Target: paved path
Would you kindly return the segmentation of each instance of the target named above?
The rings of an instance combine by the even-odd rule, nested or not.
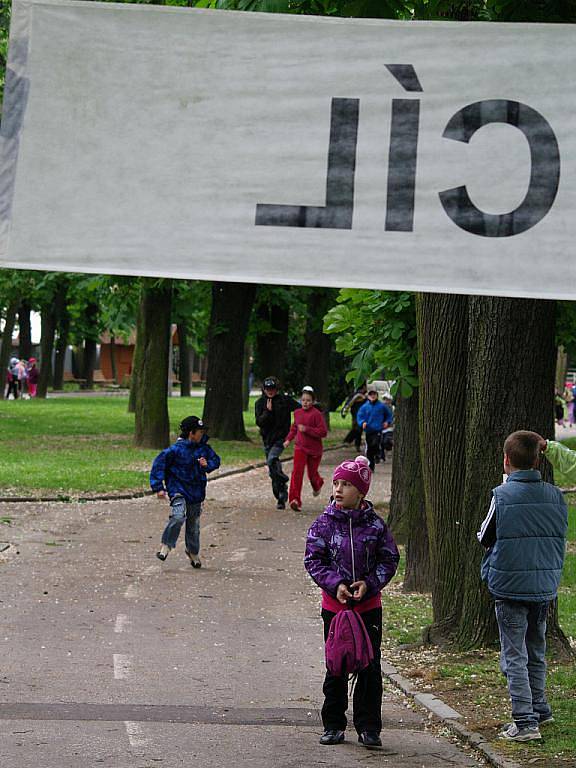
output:
[[[357,744],[350,729],[346,744],[330,748],[318,745],[323,659],[317,591],[302,569],[305,532],[322,506],[307,488],[303,512],[275,512],[265,469],[209,483],[202,528],[203,569],[196,571],[189,566],[181,543],[163,565],[154,556],[168,506],[154,497],[113,503],[0,505],[0,515],[14,518],[9,531],[13,546],[0,556],[0,764],[14,768],[74,768],[81,767],[142,768],[165,766],[314,768],[327,765],[355,768],[378,765],[419,768],[480,765],[451,742],[439,736],[389,688],[385,693],[383,751],[369,753]],[[383,500],[389,492],[389,466],[378,465],[373,498]],[[346,453],[326,455],[332,465]]]

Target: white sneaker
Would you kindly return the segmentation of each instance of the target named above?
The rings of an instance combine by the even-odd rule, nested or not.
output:
[[[534,740],[541,740],[541,735],[538,726],[528,726],[520,728],[514,723],[512,723],[499,734],[500,738],[501,738],[517,742],[524,742]]]
[[[156,554],[157,558],[161,560],[161,561],[165,561],[167,557],[170,552],[170,548],[167,545],[163,544],[162,545],[160,549]]]

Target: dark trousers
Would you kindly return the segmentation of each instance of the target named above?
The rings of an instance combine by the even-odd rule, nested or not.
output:
[[[376,458],[380,459],[380,441],[381,433],[376,431],[375,432],[366,432],[366,442],[367,448],[366,453],[371,469],[374,470]]]
[[[281,462],[279,458],[283,450],[283,442],[279,441],[269,446],[264,446],[268,471],[272,484],[272,490],[274,495],[277,500],[286,503],[288,499],[287,485],[289,478],[283,471]]]
[[[357,451],[360,451],[361,447],[362,429],[358,426],[354,418],[352,426],[350,430],[344,439],[345,444],[350,444],[354,442]]]
[[[382,728],[381,709],[383,686],[382,688],[381,657],[380,647],[382,636],[382,608],[377,608],[361,614],[373,647],[374,659],[368,668],[358,673],[353,695],[353,723],[357,732],[370,731],[380,732]],[[348,705],[348,681],[346,676],[336,677],[327,672],[324,680],[323,691],[325,698],[322,710],[322,722],[325,730],[345,730],[347,723],[346,712]],[[331,621],[335,614],[323,609],[322,614],[324,625],[324,639],[326,642]]]

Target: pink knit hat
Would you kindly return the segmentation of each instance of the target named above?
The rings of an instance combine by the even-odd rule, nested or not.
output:
[[[364,497],[369,491],[372,475],[372,473],[369,467],[369,462],[367,458],[363,456],[357,456],[354,461],[347,460],[341,463],[335,470],[333,476],[333,480],[345,480],[353,484]]]

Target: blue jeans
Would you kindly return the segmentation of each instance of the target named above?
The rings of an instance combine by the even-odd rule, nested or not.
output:
[[[185,545],[187,552],[196,555],[199,553],[200,545],[200,528],[201,502],[194,503],[188,502],[182,495],[177,495],[171,499],[170,505],[171,507],[170,517],[162,535],[161,541],[171,549],[175,548],[180,532],[182,525],[186,522],[185,531]]]
[[[286,503],[288,499],[287,485],[289,478],[283,471],[281,462],[279,458],[283,450],[283,442],[279,441],[269,446],[264,446],[269,476],[272,482],[272,490],[274,495],[277,500]]]
[[[538,725],[540,720],[551,715],[551,710],[545,696],[546,668],[546,621],[548,602],[526,602],[503,600],[496,600],[496,616],[499,629],[501,648],[500,668],[506,677],[512,706],[512,717],[519,728]]]

